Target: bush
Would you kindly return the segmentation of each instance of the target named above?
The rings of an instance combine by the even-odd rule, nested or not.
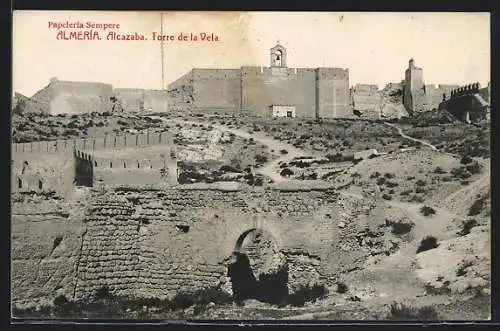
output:
[[[460,163],[465,165],[467,164],[469,164],[473,161],[471,157],[467,155],[465,155],[461,158]]]
[[[474,219],[469,219],[467,220],[462,222],[462,228],[457,234],[461,236],[463,236],[469,234],[472,228],[478,225],[478,222]]]
[[[392,196],[388,194],[387,195],[386,193],[382,195],[382,198],[386,200],[392,200]]]
[[[291,169],[287,168],[284,168],[280,173],[281,176],[286,177],[292,176],[294,173]]]
[[[466,167],[458,167],[460,168],[455,168],[451,170],[451,173],[454,178],[462,179],[466,179],[470,177],[471,175],[468,171]]]
[[[382,185],[386,182],[386,178],[384,177],[379,177],[376,182],[377,185]]]
[[[416,253],[418,254],[418,253],[432,249],[436,248],[440,245],[437,242],[437,238],[436,238],[432,236],[426,236],[421,242],[418,248]]]
[[[288,152],[286,149],[282,149],[281,151],[280,149],[280,153],[284,155],[289,153]]]
[[[445,171],[440,167],[439,166],[434,169],[434,173],[439,174],[444,174],[447,172]]]
[[[391,188],[399,186],[399,184],[395,182],[393,182],[387,181],[386,183],[387,187]]]
[[[474,216],[480,214],[483,209],[484,209],[486,201],[486,196],[485,196],[478,198],[472,205],[469,209],[468,214],[468,216]]]
[[[342,294],[346,293],[348,291],[348,287],[345,283],[341,282],[338,282],[337,285],[337,293]]]
[[[384,176],[385,178],[389,179],[394,178],[394,175],[389,173],[385,173]]]
[[[481,172],[481,168],[478,162],[477,161],[471,164],[466,166],[467,171],[468,171],[472,174],[477,174]]]
[[[381,174],[378,172],[374,172],[370,175],[370,179],[378,178]]]
[[[313,286],[303,286],[295,292],[287,297],[286,300],[287,303],[293,306],[303,306],[308,301],[313,301],[319,298],[323,297],[328,294],[328,290],[322,285],[315,285]]]
[[[423,206],[420,210],[421,214],[423,214],[425,216],[433,215],[436,214],[436,210],[431,207],[427,206]]]
[[[390,314],[389,319],[391,320],[408,321],[412,321],[416,320],[421,321],[436,321],[440,318],[434,308],[429,306],[418,308],[411,307],[404,304],[399,304],[395,303],[390,306]]]
[[[255,154],[255,161],[258,163],[263,164],[261,163],[266,163],[268,160],[267,156],[261,154],[257,154],[256,156]]]
[[[410,232],[414,225],[413,221],[405,222],[402,220],[394,221],[390,220],[386,220],[386,224],[387,226],[391,226],[392,228],[391,232],[396,235],[401,235]]]
[[[415,182],[415,183],[417,186],[422,187],[426,185],[426,182],[420,179]]]

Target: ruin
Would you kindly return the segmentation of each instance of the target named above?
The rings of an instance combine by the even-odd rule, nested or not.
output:
[[[135,135],[113,135],[83,139],[12,144],[12,299],[14,305],[33,305],[51,301],[57,296],[64,295],[71,300],[84,300],[105,287],[113,294],[134,298],[169,298],[194,290],[214,288],[233,296],[236,301],[252,297],[271,302],[276,302],[304,288],[333,282],[337,274],[362,262],[365,256],[384,253],[384,247],[391,247],[390,237],[379,237],[380,245],[360,247],[355,235],[369,228],[375,229],[383,225],[370,223],[369,213],[377,204],[340,194],[330,185],[289,186],[276,183],[266,187],[256,187],[234,182],[218,182],[211,184],[178,184],[176,146],[169,132],[146,133]],[[34,265],[38,265],[36,273],[27,273]],[[241,285],[250,278],[252,286]]]
[[[439,106],[439,109],[446,110],[460,120],[469,123],[474,123],[489,119],[490,105],[490,84],[485,88],[481,88],[479,83],[475,83],[467,85],[452,90],[449,97],[443,96],[443,99]]]

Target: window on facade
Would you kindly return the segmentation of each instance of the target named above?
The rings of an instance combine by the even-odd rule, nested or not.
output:
[[[41,190],[43,188],[43,184],[41,180],[39,180],[38,183],[38,188]]]
[[[22,187],[22,180],[19,178],[17,178],[18,184],[18,188],[21,189]]]

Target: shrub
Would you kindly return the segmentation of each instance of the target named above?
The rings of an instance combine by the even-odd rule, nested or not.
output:
[[[405,196],[410,195],[408,194],[412,193],[412,190],[404,190],[406,191],[402,191],[400,194],[400,195]]]
[[[280,173],[281,176],[286,177],[292,176],[294,173],[291,169],[287,168],[284,168]]]
[[[462,222],[462,228],[457,234],[461,236],[463,236],[469,234],[472,228],[478,225],[478,222],[474,219],[469,219],[467,220]]]
[[[468,212],[468,216],[474,216],[480,214],[483,209],[484,209],[486,201],[486,196],[483,196],[474,201],[474,202],[471,207],[470,207]]]
[[[346,293],[348,291],[348,287],[345,283],[341,282],[338,282],[337,285],[337,293],[342,294]]]
[[[426,200],[422,197],[417,195],[412,195],[414,196],[410,199],[410,203],[411,202],[421,203],[425,201]]]
[[[399,186],[399,184],[395,182],[393,182],[387,181],[386,183],[387,187],[391,188]]]
[[[477,161],[471,164],[466,166],[467,171],[468,171],[472,174],[477,174],[481,172],[481,168],[478,162]]]
[[[471,157],[467,155],[465,155],[461,158],[460,163],[465,165],[471,163],[473,161]]]
[[[389,320],[410,321],[416,320],[421,321],[435,321],[439,319],[439,316],[433,307],[429,306],[422,307],[418,308],[411,307],[404,304],[399,304],[395,303],[390,306],[390,313]]]
[[[261,154],[257,154],[256,156],[255,154],[255,161],[258,163],[266,163],[268,160],[267,156]]]
[[[289,153],[288,152],[286,149],[282,149],[281,151],[280,149],[280,153],[284,155]]]
[[[425,236],[427,237],[423,238],[418,248],[416,253],[418,254],[418,253],[432,249],[436,248],[440,245],[437,242],[437,238],[436,238],[432,236]]]
[[[384,176],[385,178],[389,179],[394,178],[394,175],[389,173],[385,173]]]
[[[312,301],[327,295],[328,291],[323,285],[316,285],[312,286],[303,286],[293,293],[286,298],[286,302],[293,306],[303,306],[308,301]]]
[[[380,176],[381,174],[378,172],[374,172],[370,175],[370,179],[376,178]]]
[[[386,225],[392,227],[391,232],[396,235],[401,235],[410,232],[414,225],[413,221],[406,222],[403,220],[394,221],[390,220],[386,220]]]
[[[379,177],[376,182],[378,186],[379,185],[383,185],[386,181],[386,178],[384,177]]]
[[[415,183],[417,186],[422,187],[426,185],[426,182],[420,179],[415,182]]]
[[[440,167],[439,166],[434,169],[434,173],[439,174],[444,174],[447,172],[445,171]]]
[[[382,196],[383,199],[388,200],[392,200],[392,196],[388,194],[384,193]]]
[[[436,214],[436,210],[431,207],[427,206],[423,206],[420,210],[421,214],[423,214],[425,216],[433,215]]]

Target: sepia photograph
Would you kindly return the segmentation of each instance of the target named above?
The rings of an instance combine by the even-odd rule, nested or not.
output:
[[[12,19],[11,198],[11,260],[10,289],[11,321],[251,321],[397,321],[401,322],[484,321],[491,320],[490,41],[490,14],[486,12],[324,12],[150,11],[69,11],[15,10]]]

